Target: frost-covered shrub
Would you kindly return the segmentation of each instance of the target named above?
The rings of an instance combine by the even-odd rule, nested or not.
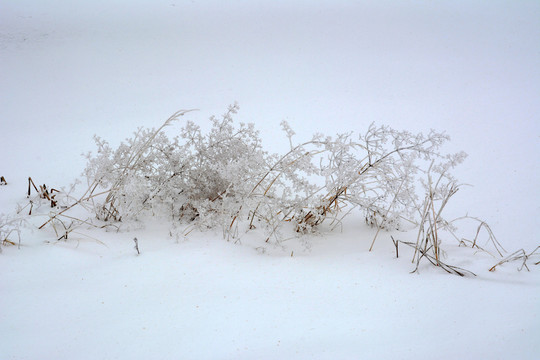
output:
[[[331,230],[342,224],[342,219],[355,210],[362,213],[367,224],[377,228],[370,250],[381,230],[417,228],[416,243],[393,239],[397,255],[400,242],[414,248],[413,261],[418,265],[423,258],[451,273],[462,275],[467,271],[442,263],[442,231],[453,236],[460,244],[480,249],[476,239],[483,228],[500,255],[500,247],[486,222],[466,216],[480,224],[473,240],[460,239],[455,233],[455,220],[447,221],[442,214],[446,205],[459,188],[459,184],[450,171],[466,158],[464,153],[441,154],[441,147],[449,138],[443,133],[431,131],[426,135],[394,130],[388,127],[371,125],[362,133],[351,132],[330,136],[315,134],[306,141],[297,142],[295,133],[285,121],[280,124],[291,147],[283,154],[269,153],[263,149],[260,135],[253,124],[234,124],[233,117],[239,106],[234,103],[221,118],[211,117],[211,130],[205,133],[193,122],[188,120],[176,131],[164,131],[191,110],[175,112],[159,129],[139,129],[114,150],[107,141],[96,136],[97,153],[87,155],[88,162],[84,174],[88,183],[88,189],[78,198],[73,197],[74,185],[68,190],[56,191],[46,215],[47,219],[39,228],[51,225],[59,239],[67,239],[70,232],[82,225],[103,228],[114,227],[149,216],[164,218],[171,222],[171,235],[180,236],[194,229],[221,228],[226,239],[238,239],[245,233],[256,229],[266,242],[279,243],[289,231],[300,236],[318,231],[322,225]],[[0,218],[0,238],[4,244],[14,244],[9,238],[19,234],[22,218]],[[37,195],[36,201],[29,199],[29,216],[44,194],[34,185]],[[80,213],[72,214],[73,208],[78,208]],[[89,217],[88,212],[99,220],[95,221]]]
[[[213,126],[209,134],[203,134],[197,125],[189,121],[181,128],[180,134],[172,138],[167,137],[162,130],[187,112],[177,112],[158,130],[139,129],[133,136],[114,150],[103,140],[96,138],[98,149],[97,156],[88,155],[88,165],[85,171],[90,187],[109,189],[104,202],[95,205],[96,216],[104,221],[134,218],[145,212],[150,212],[154,215],[161,215],[165,214],[175,220],[197,221],[213,227],[223,211],[230,211],[234,204],[229,199],[240,199],[248,194],[266,160],[266,153],[262,150],[259,135],[252,125],[241,124],[237,127],[233,126],[232,114],[236,113],[238,106],[233,104],[221,119],[211,118]]]
[[[20,247],[21,235],[21,229],[25,223],[25,219],[19,216],[12,216],[1,213],[0,216],[0,254],[2,251],[2,246],[9,245],[14,245],[18,244]]]
[[[329,218],[336,224],[353,209],[361,210],[369,224],[382,228],[399,228],[404,219],[419,224],[422,219],[422,197],[428,190],[428,184],[420,180],[428,172],[422,168],[431,166],[429,171],[439,171],[444,179],[454,182],[447,170],[464,159],[464,153],[444,156],[439,154],[440,147],[449,137],[433,131],[426,135],[417,134],[371,125],[364,134],[347,133],[332,137],[316,134],[308,141],[296,145],[294,131],[283,121],[282,127],[291,146],[286,154],[270,154],[263,150],[261,138],[252,124],[234,124],[232,117],[238,110],[236,103],[220,118],[211,118],[212,128],[206,135],[191,120],[185,123],[176,136],[169,138],[162,130],[188,112],[183,110],[175,114],[159,129],[140,129],[114,151],[105,140],[95,137],[98,150],[96,156],[88,155],[88,165],[85,172],[92,193],[105,190],[105,198],[95,203],[94,209],[98,218],[105,221],[117,221],[133,219],[143,214],[166,216],[174,222],[185,221],[202,228],[221,227],[227,237],[234,237],[245,231],[260,227],[265,230],[267,240],[279,241],[281,237],[279,230],[284,224],[291,223],[297,233],[310,233]]]

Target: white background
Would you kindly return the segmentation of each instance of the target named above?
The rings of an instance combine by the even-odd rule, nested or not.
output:
[[[301,141],[314,133],[363,132],[371,122],[414,131],[445,130],[453,137],[445,151],[465,150],[470,156],[456,172],[461,181],[475,185],[461,189],[450,211],[457,215],[468,213],[486,219],[508,251],[538,246],[540,122],[540,1],[176,1],[6,1],[0,2],[0,172],[11,185],[1,189],[2,212],[12,212],[14,200],[22,200],[28,175],[42,183],[67,185],[80,175],[85,163],[80,154],[93,150],[93,133],[117,144],[139,126],[157,127],[178,109],[199,108],[188,116],[205,128],[209,115],[221,115],[234,100],[240,103],[239,121],[256,123],[268,148],[277,152],[286,145],[278,124],[287,119]],[[158,336],[174,333],[177,325],[167,323],[149,338],[158,346],[128,345],[143,334],[120,335],[121,348],[107,341],[104,352],[89,353],[88,357],[132,358],[163,350],[157,357],[169,358],[167,348],[188,358],[272,358],[278,333],[293,340],[282,355],[289,358],[378,358],[424,358],[423,350],[436,351],[441,358],[466,357],[465,347],[478,356],[487,353],[504,358],[532,358],[539,334],[538,281],[517,289],[493,279],[495,285],[461,282],[427,274],[422,280],[422,294],[445,290],[444,295],[461,294],[449,307],[434,307],[426,313],[413,306],[421,299],[406,296],[418,279],[409,277],[407,264],[378,275],[373,269],[388,253],[359,266],[357,257],[347,254],[353,250],[365,255],[370,238],[351,248],[344,242],[343,249],[350,271],[334,273],[320,284],[294,278],[280,282],[263,271],[262,279],[281,288],[279,295],[265,288],[242,299],[248,302],[265,295],[269,301],[290,301],[282,287],[299,288],[303,296],[282,312],[292,322],[257,336],[249,327],[235,334],[234,315],[225,326],[217,326],[222,352],[205,342],[215,337],[213,332],[182,334],[156,343]],[[73,292],[80,306],[65,300],[71,292],[49,289],[61,302],[46,301],[39,310],[28,312],[27,299],[43,294],[24,283],[43,270],[36,265],[53,266],[50,274],[34,281],[57,284],[61,273],[46,251],[26,255],[6,250],[0,261],[10,273],[0,305],[6,325],[2,330],[0,354],[7,348],[10,358],[37,358],[41,347],[63,338],[71,340],[71,347],[53,350],[43,358],[81,358],[102,325],[83,321],[87,333],[67,316],[56,334],[30,325],[45,313],[58,314],[57,304],[69,304],[72,314],[91,307],[85,293]],[[227,247],[231,262],[221,260],[217,250],[203,241],[194,251],[208,251],[210,260],[233,279],[232,263],[249,272],[259,267],[259,255],[243,258]],[[381,321],[383,328],[359,342],[371,352],[363,354],[356,337],[347,338],[348,321],[357,322],[360,315],[347,315],[345,309],[357,308],[368,303],[368,325]],[[350,289],[344,296],[357,301],[345,302],[338,291],[316,310],[328,314],[326,326],[310,326],[322,313],[309,314],[309,305],[319,294],[318,289],[337,282]],[[108,252],[108,266],[125,275],[138,274],[131,284],[137,289],[126,296],[140,297],[156,278],[140,279],[148,270],[140,270],[133,259],[123,269]],[[317,264],[282,265],[279,278],[294,270],[304,276],[334,268],[332,257],[320,260],[316,256],[331,251],[323,245],[313,251]],[[520,307],[517,313],[499,307],[508,303],[499,298],[496,304],[486,305],[492,319],[503,316],[506,321],[468,323],[493,297],[517,293],[524,294],[508,306]],[[373,293],[367,288],[351,290],[350,274],[365,275],[384,289],[384,294]],[[93,257],[90,266],[96,288],[106,282],[112,291],[122,280],[108,280]],[[430,318],[447,323],[446,331],[434,326],[425,345],[413,345]],[[241,319],[254,319],[260,309],[243,310],[247,303],[235,303]],[[317,327],[317,342],[295,337],[299,331]],[[212,318],[225,321],[226,306],[212,303]],[[241,352],[229,352],[235,341],[259,345]],[[125,304],[118,302],[98,319],[121,314]],[[81,253],[74,251],[59,257],[73,267]],[[512,268],[509,283],[532,281]],[[44,336],[39,347],[25,348],[29,336]],[[496,337],[517,321],[524,325],[507,337]],[[173,346],[174,340],[187,335],[193,347]],[[395,334],[391,323],[408,311]],[[388,299],[405,299],[404,307],[391,306]],[[138,303],[144,310],[160,297]],[[263,315],[257,326],[264,327],[271,315]],[[397,356],[388,350],[394,342],[401,352]],[[409,336],[402,335],[411,326],[419,332]],[[145,310],[127,311],[124,320]],[[169,309],[156,316],[166,322]],[[208,270],[209,283],[214,285],[215,274]],[[398,287],[391,271],[400,272]],[[338,328],[342,342],[331,337]],[[447,301],[443,294],[432,301]],[[210,314],[199,321],[207,325]],[[78,266],[73,274],[86,273]],[[20,304],[13,316],[13,303]],[[488,337],[487,343],[475,339]]]

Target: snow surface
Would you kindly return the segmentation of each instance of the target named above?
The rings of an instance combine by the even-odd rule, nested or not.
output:
[[[331,134],[352,130],[364,131],[371,122],[414,131],[445,130],[454,138],[446,150],[465,150],[470,156],[456,173],[463,182],[476,185],[461,189],[450,212],[458,216],[466,212],[487,220],[506,249],[532,251],[539,241],[540,77],[540,2],[534,1],[240,1],[230,2],[174,1],[34,1],[0,2],[0,173],[10,184],[0,187],[0,213],[13,213],[17,202],[23,203],[28,175],[40,182],[61,187],[78,178],[86,163],[80,154],[93,150],[93,133],[117,144],[139,126],[157,127],[177,109],[200,108],[189,116],[205,127],[209,116],[223,114],[227,105],[237,100],[242,108],[236,120],[255,123],[271,151],[287,147],[278,125],[285,118],[302,139],[316,132]],[[287,241],[287,250],[270,248],[261,254],[259,240],[246,237],[241,244],[226,243],[217,232],[193,233],[178,241],[169,237],[167,224],[151,223],[130,232],[112,233],[82,229],[68,241],[57,242],[50,230],[25,231],[21,249],[8,245],[0,256],[0,359],[390,359],[455,358],[536,359],[540,351],[540,278],[538,267],[519,272],[517,263],[506,264],[493,273],[487,270],[499,260],[449,243],[447,261],[475,272],[478,277],[460,278],[426,266],[412,276],[409,250],[401,248],[398,260],[387,234],[379,235],[374,252],[367,252],[374,233],[352,217],[343,231],[311,238],[309,252],[296,240]],[[136,256],[132,237],[139,238],[142,255]]]

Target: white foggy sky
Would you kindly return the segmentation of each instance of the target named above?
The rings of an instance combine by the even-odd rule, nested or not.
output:
[[[241,108],[238,121],[253,122],[263,131],[263,140],[273,150],[285,145],[278,124],[286,118],[302,140],[314,132],[363,131],[372,121],[411,131],[446,130],[453,139],[447,150],[464,150],[471,156],[458,171],[460,179],[477,187],[466,191],[466,199],[472,202],[472,212],[479,215],[487,214],[506,237],[513,236],[513,224],[522,220],[519,213],[531,214],[529,225],[540,212],[535,202],[540,196],[536,184],[540,182],[538,165],[540,101],[540,1],[349,1],[216,2],[170,1],[5,1],[0,4],[0,120],[2,124],[2,140],[15,154],[3,163],[7,170],[27,166],[27,172],[52,175],[43,158],[54,158],[71,166],[61,167],[62,177],[77,177],[83,164],[79,154],[93,149],[92,135],[96,133],[115,142],[128,136],[138,126],[157,126],[178,108],[201,108],[191,116],[204,127],[208,116],[222,113],[228,104],[238,100]]]

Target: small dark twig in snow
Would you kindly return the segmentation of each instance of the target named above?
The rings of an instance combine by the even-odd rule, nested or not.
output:
[[[138,239],[135,237],[133,240],[135,244],[134,248],[137,252],[138,255],[140,255],[140,251],[138,245]]]
[[[398,245],[399,247],[399,239],[397,242],[393,237],[392,235],[391,238],[396,250],[396,258],[399,258]]]

